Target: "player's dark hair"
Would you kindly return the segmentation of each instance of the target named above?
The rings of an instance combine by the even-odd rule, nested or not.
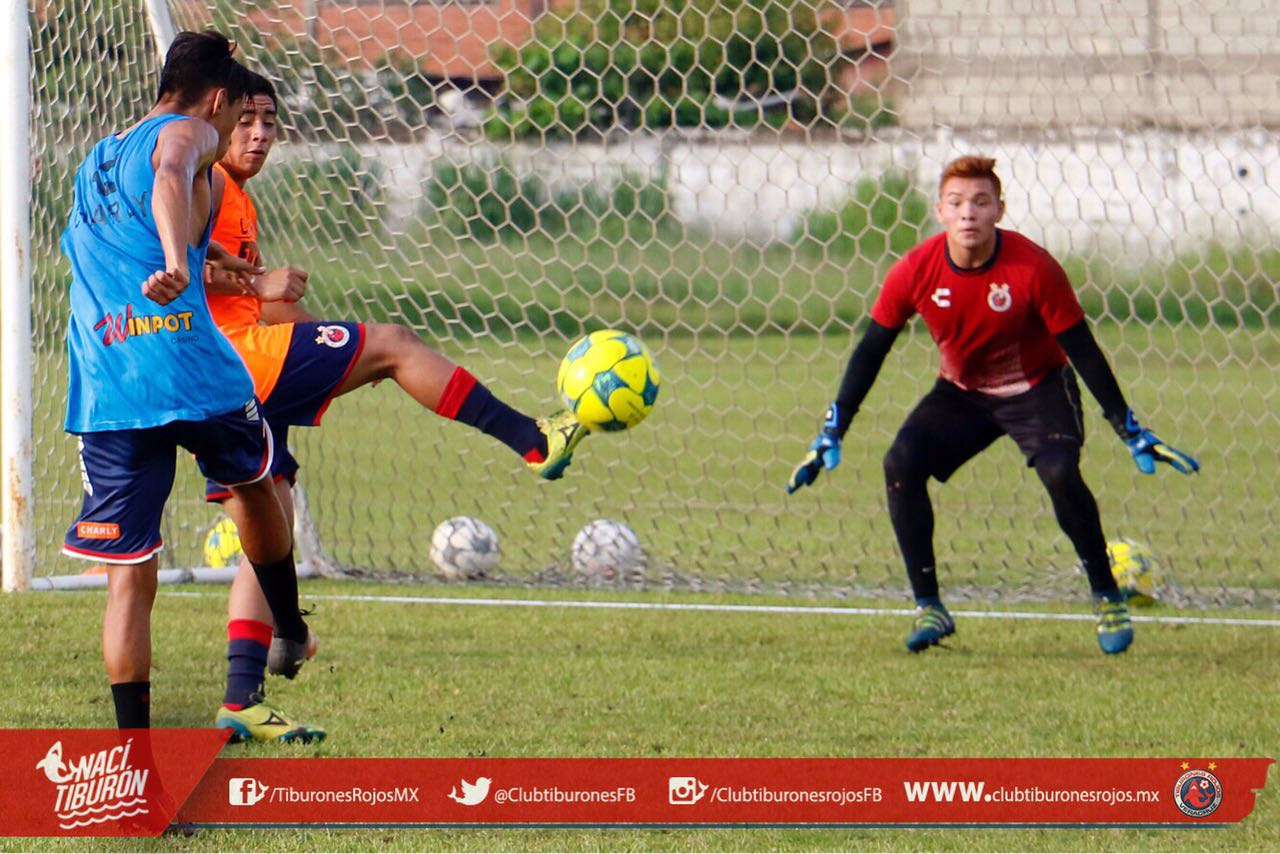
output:
[[[250,83],[246,93],[246,97],[252,97],[260,95],[270,97],[275,109],[278,118],[283,118],[283,111],[273,83],[266,77],[256,72],[249,70]]]
[[[270,97],[279,111],[279,102],[274,85],[268,78],[254,71],[250,70],[248,72],[250,82],[245,93],[246,97],[252,97],[261,95]]]
[[[992,182],[997,200],[1002,199],[1002,184],[994,170],[996,159],[974,155],[958,157],[945,165],[939,184],[939,193],[950,178],[986,178]]]
[[[243,98],[250,84],[250,71],[232,57],[237,46],[225,36],[213,29],[199,33],[183,31],[176,36],[167,54],[160,76],[157,100],[171,95],[183,108],[192,105],[212,89],[225,87],[230,101],[235,102]]]

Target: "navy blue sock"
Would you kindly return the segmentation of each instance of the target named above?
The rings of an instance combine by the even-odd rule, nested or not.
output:
[[[462,367],[457,367],[441,395],[435,411],[440,415],[474,427],[504,443],[528,462],[540,462],[546,459],[546,439],[535,420],[502,402]]]
[[[228,673],[223,705],[229,709],[238,710],[251,704],[251,694],[262,694],[269,648],[272,635],[272,626],[255,620],[237,619],[228,621]]]
[[[113,683],[111,689],[119,729],[150,728],[150,681],[135,681],[135,682]]]

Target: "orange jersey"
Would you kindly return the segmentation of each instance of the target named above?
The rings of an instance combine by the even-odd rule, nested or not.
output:
[[[293,324],[260,325],[261,301],[252,296],[207,293],[207,299],[214,321],[240,355],[253,378],[258,399],[265,401],[276,385],[292,338]],[[222,203],[210,238],[238,257],[260,266],[261,258],[258,247],[258,219],[253,201],[244,189],[235,183],[220,164],[214,167],[221,171],[225,181]]]

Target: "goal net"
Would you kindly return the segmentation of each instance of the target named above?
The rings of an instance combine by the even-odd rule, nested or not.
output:
[[[534,414],[556,409],[555,367],[574,338],[606,326],[635,332],[652,348],[664,379],[654,414],[631,432],[588,437],[563,482],[540,484],[500,444],[423,410],[389,380],[336,401],[319,429],[290,432],[324,557],[352,573],[387,579],[431,579],[431,530],[450,516],[477,516],[499,533],[503,558],[489,581],[537,585],[617,585],[809,594],[903,596],[907,585],[885,507],[881,459],[901,421],[938,372],[935,346],[917,321],[900,338],[846,440],[842,466],[790,498],[782,487],[812,438],[889,264],[937,227],[931,210],[941,165],[962,153],[994,155],[1008,202],[1004,225],[1048,246],[1065,265],[1131,403],[1145,423],[1204,462],[1198,477],[1140,476],[1086,394],[1085,476],[1097,495],[1108,538],[1139,540],[1156,555],[1175,603],[1276,608],[1280,582],[1271,560],[1278,525],[1280,168],[1273,132],[1280,123],[1280,33],[1269,0],[1235,2],[852,0],[432,0],[170,0],[176,29],[221,28],[279,91],[283,130],[264,171],[247,186],[259,208],[264,258],[311,272],[306,305],[319,318],[402,324],[473,373],[509,403]],[[154,98],[158,48],[140,1],[32,0],[34,447],[39,575],[80,571],[57,550],[81,499],[74,440],[63,434],[67,265],[58,252],[74,168],[96,138],[139,117]],[[1011,442],[1002,440],[933,492],[940,577],[953,596],[1043,599],[1083,596],[1086,586],[1041,486]],[[635,529],[649,557],[644,572],[607,580],[575,572],[569,547],[578,529],[603,517]],[[193,465],[182,465],[166,517],[164,564],[201,566],[204,535],[218,519]]]

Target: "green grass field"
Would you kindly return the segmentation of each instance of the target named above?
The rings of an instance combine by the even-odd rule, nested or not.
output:
[[[1134,649],[1119,658],[1099,654],[1088,623],[958,618],[959,632],[950,647],[911,657],[902,647],[907,617],[506,608],[342,600],[343,595],[440,595],[441,589],[311,581],[303,586],[302,600],[320,605],[313,622],[322,638],[321,656],[294,682],[272,681],[272,696],[284,707],[328,727],[331,738],[318,748],[226,747],[227,757],[965,757],[1274,757],[1280,747],[1280,630],[1274,627],[1140,624]],[[1274,771],[1249,820],[1227,829],[783,830],[212,830],[158,841],[4,840],[0,850],[1036,850],[1274,850],[1280,846],[1280,798]],[[96,727],[114,722],[97,644],[102,592],[21,594],[5,598],[0,627],[14,646],[0,663],[0,717],[8,727]],[[222,691],[225,587],[163,589],[155,610],[154,724],[197,727],[210,721]],[[630,594],[631,601],[784,603],[780,597]],[[466,593],[547,599],[546,591],[471,590]],[[576,598],[615,599],[614,593],[576,594]]]

